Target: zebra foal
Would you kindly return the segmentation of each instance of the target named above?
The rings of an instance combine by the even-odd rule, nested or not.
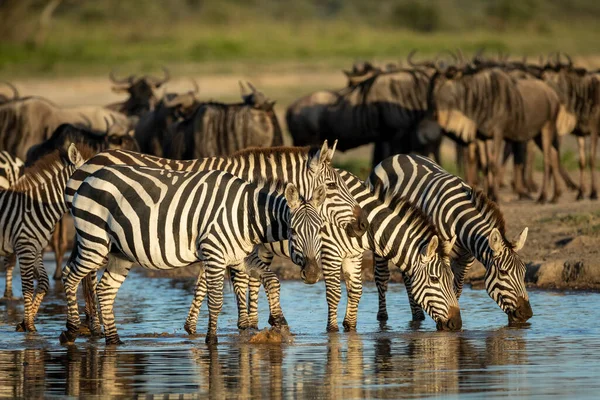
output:
[[[285,196],[280,194],[282,183],[268,184],[263,188],[255,183],[249,183],[223,171],[179,172],[155,168],[114,165],[99,169],[83,181],[72,198],[72,212],[76,231],[76,248],[63,272],[63,280],[68,306],[67,329],[60,336],[61,343],[71,343],[76,339],[80,323],[76,295],[78,284],[85,276],[106,264],[107,268],[97,288],[97,292],[107,344],[121,344],[114,321],[113,304],[117,291],[134,263],[149,269],[172,269],[202,263],[207,276],[209,305],[209,324],[206,339],[206,343],[216,343],[217,318],[222,306],[223,281],[226,267],[243,268],[243,259],[260,243],[290,239],[289,250],[295,263],[304,264],[304,248],[311,247],[320,253],[321,241],[319,234],[322,223],[319,209],[325,199],[327,190],[324,185],[313,191],[313,199],[309,201],[302,199],[295,185],[289,184],[285,187]],[[284,318],[279,306],[272,310],[277,318]],[[119,254],[110,252],[112,246],[118,248]]]

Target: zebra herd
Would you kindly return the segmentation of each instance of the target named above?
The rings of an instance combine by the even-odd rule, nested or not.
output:
[[[375,273],[380,296],[379,320],[386,320],[385,298],[389,261],[401,269],[407,287],[414,319],[424,319],[424,311],[432,317],[440,330],[461,330],[462,322],[458,303],[464,274],[476,257],[486,265],[486,289],[512,322],[525,322],[532,314],[524,284],[525,265],[517,253],[526,240],[526,228],[514,244],[506,239],[503,219],[496,205],[483,195],[423,156],[398,155],[382,161],[365,183],[348,172],[333,168],[331,162],[336,148],[325,143],[319,148],[283,147],[245,149],[228,157],[212,157],[186,161],[172,160],[127,150],[111,149],[98,152],[83,143],[70,143],[46,154],[23,170],[21,161],[4,152],[0,153],[3,179],[9,186],[0,192],[3,257],[17,256],[20,262],[25,306],[23,320],[16,329],[35,332],[34,318],[48,289],[48,276],[41,261],[42,252],[51,235],[53,227],[68,210],[74,218],[76,241],[62,276],[68,306],[67,328],[60,336],[61,343],[72,343],[78,336],[81,323],[77,299],[77,287],[83,283],[89,327],[94,335],[104,335],[107,344],[120,344],[113,309],[116,294],[134,264],[150,269],[169,269],[201,265],[185,330],[194,335],[200,307],[207,295],[209,315],[206,343],[217,343],[217,319],[222,306],[225,271],[229,266],[238,304],[240,329],[257,327],[257,289],[264,284],[270,309],[269,324],[280,327],[288,325],[279,301],[280,283],[269,267],[274,255],[287,257],[302,268],[303,282],[310,284],[324,277],[328,309],[327,331],[338,331],[337,308],[341,296],[340,275],[345,279],[349,301],[343,323],[344,330],[356,330],[358,305],[362,293],[361,264],[363,251],[370,248],[377,256]],[[98,282],[96,272],[105,269]]]

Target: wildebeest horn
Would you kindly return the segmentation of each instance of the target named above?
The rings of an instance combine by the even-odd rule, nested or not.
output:
[[[247,92],[247,90],[244,86],[241,80],[239,81],[238,81],[240,88],[241,97],[245,97]]]
[[[481,59],[482,55],[485,50],[483,47],[477,50],[473,57],[473,61],[481,61]]]
[[[12,98],[13,100],[18,98],[20,96],[18,91],[14,85],[7,81],[0,81],[2,83],[9,87],[13,92],[13,96]]]
[[[253,93],[257,93],[258,92],[256,88],[249,82],[247,81],[246,83],[248,87],[252,90]]]
[[[457,56],[458,54],[459,61],[461,65],[465,64],[465,59],[464,54],[460,48],[457,48]]]
[[[435,59],[436,65],[438,60],[441,54],[446,53],[450,55],[453,59],[455,63],[458,63],[458,56],[451,51],[446,49],[441,51],[437,54],[437,55]]]
[[[169,81],[170,77],[170,73],[168,69],[164,66],[160,67],[163,71],[163,77],[161,78],[154,77],[152,76],[148,76],[146,77],[147,81],[151,82],[152,86],[159,87],[168,81]]]
[[[112,82],[118,84],[123,84],[128,83],[130,84],[134,78],[134,75],[129,75],[129,76],[125,78],[119,79],[115,76],[115,69],[113,68],[109,73],[109,77]]]
[[[190,78],[191,81],[193,86],[193,90],[192,93],[199,93],[199,86],[197,82],[194,78]]]
[[[416,54],[417,50],[418,49],[412,49],[407,56],[407,63],[411,66],[416,67],[414,66],[418,66],[418,64],[416,64],[412,61],[412,57]]]
[[[567,58],[568,62],[568,66],[571,67],[573,66],[573,63],[571,58],[568,54],[563,52],[564,56]]]

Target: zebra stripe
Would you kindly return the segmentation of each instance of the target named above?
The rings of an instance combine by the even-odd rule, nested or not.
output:
[[[24,303],[24,320],[16,328],[21,331],[36,331],[34,319],[41,302],[49,287],[48,276],[42,264],[42,253],[57,222],[66,211],[63,197],[67,179],[72,174],[76,167],[82,164],[83,160],[75,145],[70,145],[67,155],[62,151],[56,151],[42,158],[31,167],[27,168],[22,176],[16,183],[6,190],[0,190],[0,255],[7,257],[17,256],[20,263]],[[34,294],[34,274],[38,274],[37,290]]]
[[[285,189],[285,197],[280,194],[282,184],[278,182],[264,188],[247,182],[223,171],[178,172],[154,168],[115,165],[102,168],[91,175],[82,183],[74,196],[71,209],[77,234],[75,252],[64,271],[64,283],[68,304],[67,330],[61,334],[61,342],[74,342],[80,325],[76,296],[77,288],[83,277],[97,270],[107,262],[107,270],[103,275],[97,289],[107,344],[121,343],[114,323],[113,304],[117,292],[134,263],[150,269],[174,269],[202,262],[206,272],[209,297],[209,326],[206,338],[207,343],[216,343],[217,318],[222,306],[223,280],[226,266],[239,269],[243,260],[258,243],[290,239],[289,250],[294,260],[304,261],[305,257],[296,253],[309,249],[320,250],[320,229],[322,221],[316,208],[320,207],[325,197],[326,190],[324,186],[315,190],[316,199],[308,202],[302,199],[296,187],[290,184]],[[272,310],[280,321],[286,322],[278,305]],[[116,246],[121,254],[111,253],[111,246]]]
[[[22,160],[6,151],[0,151],[0,189],[4,190],[7,189],[15,183],[20,177],[23,171],[24,164]],[[9,300],[14,299],[12,287],[12,280],[14,267],[16,263],[16,258],[14,254],[8,257],[2,257],[2,262],[6,269],[6,278],[5,289],[3,298]]]
[[[455,290],[458,298],[461,294],[465,273],[477,258],[486,268],[485,282],[488,293],[508,316],[510,322],[525,321],[532,316],[528,295],[525,288],[525,264],[517,252],[523,247],[527,233],[526,227],[520,235],[518,240],[513,243],[506,239],[504,219],[498,207],[482,193],[474,190],[459,178],[447,172],[428,158],[415,155],[399,155],[386,159],[374,169],[367,183],[381,194],[406,196],[431,217],[443,238],[458,237],[452,251]],[[387,319],[385,299],[385,291],[389,274],[384,265],[377,264],[375,276],[380,293],[379,314],[383,319]],[[413,310],[413,317],[417,320],[420,316],[418,308]],[[411,298],[411,307],[416,305]]]
[[[323,269],[328,307],[327,331],[337,331],[337,309],[341,295],[340,282],[340,271],[344,274],[348,295],[348,304],[343,324],[345,330],[356,330],[356,324],[358,303],[362,293],[361,261],[364,249],[371,249],[384,260],[386,267],[389,260],[398,266],[408,277],[418,303],[423,306],[436,322],[439,329],[460,329],[462,325],[457,300],[453,290],[453,278],[447,253],[452,243],[445,242],[440,245],[435,227],[421,211],[405,199],[398,196],[391,196],[382,201],[375,195],[355,176],[345,171],[338,171],[353,195],[367,214],[370,226],[366,235],[359,239],[349,237],[342,231],[331,225],[325,225],[322,230],[323,245],[322,252]],[[274,255],[289,257],[284,243],[270,243],[259,246],[245,262],[269,265]],[[258,287],[256,280],[252,279],[250,298],[249,325],[257,328],[256,302]],[[197,293],[194,304],[201,304],[206,292],[206,284],[200,282],[198,286],[205,291]],[[237,298],[238,304],[245,304],[245,291],[235,288],[236,296],[243,291],[242,298]],[[190,315],[197,314],[198,310],[190,310]],[[191,319],[188,315],[186,330]],[[243,282],[244,288],[249,283]],[[240,310],[240,315],[246,313]]]

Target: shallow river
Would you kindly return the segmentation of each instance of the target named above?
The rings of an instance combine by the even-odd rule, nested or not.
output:
[[[41,308],[37,323],[38,333],[24,334],[13,331],[24,310],[20,302],[0,303],[0,397],[93,396],[129,396],[147,394],[185,394],[189,397],[248,398],[395,398],[436,396],[474,398],[493,396],[578,398],[595,397],[600,393],[600,326],[598,322],[600,294],[530,291],[534,316],[529,327],[506,328],[507,318],[484,291],[465,290],[461,302],[464,330],[459,333],[437,333],[431,318],[416,327],[409,323],[410,313],[403,285],[391,285],[388,304],[390,321],[383,327],[376,321],[377,293],[373,284],[366,285],[361,303],[357,333],[325,334],[326,310],[323,282],[311,287],[298,282],[282,282],[282,306],[294,336],[293,343],[281,345],[251,344],[236,329],[237,312],[231,288],[227,287],[224,307],[219,320],[219,346],[209,347],[203,343],[207,321],[205,304],[197,330],[203,334],[191,340],[182,329],[191,299],[193,281],[143,277],[134,271],[123,286],[116,301],[117,326],[125,346],[106,347],[103,339],[79,338],[73,347],[59,346],[58,337],[65,324],[65,306],[60,287],[54,286]],[[268,315],[266,299],[261,291],[260,306],[260,326],[265,328]],[[20,296],[20,280],[15,278],[15,295]],[[341,302],[340,325],[345,303]]]

